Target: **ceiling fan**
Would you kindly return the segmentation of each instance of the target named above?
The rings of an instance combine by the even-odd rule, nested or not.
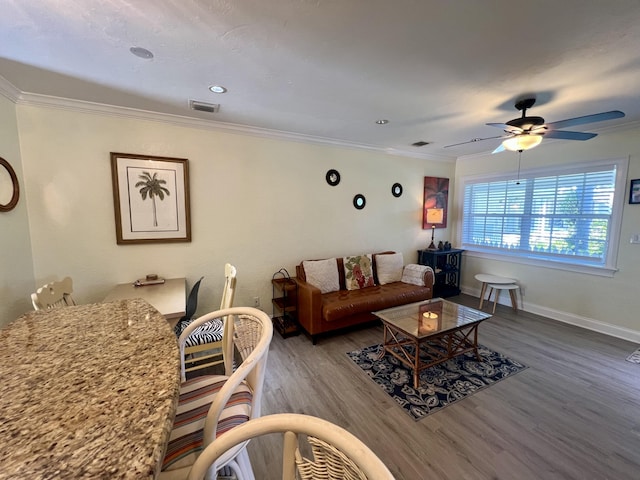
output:
[[[535,104],[536,98],[525,98],[515,103],[515,108],[523,113],[521,117],[510,120],[505,123],[489,123],[485,125],[501,128],[505,131],[503,135],[484,138],[476,138],[469,141],[445,146],[445,148],[481,141],[500,138],[505,140],[491,153],[498,153],[505,150],[518,151],[528,150],[540,144],[543,137],[570,140],[586,140],[596,137],[596,133],[590,133],[560,130],[564,128],[619,118],[626,116],[623,112],[616,110],[567,119],[549,123],[545,123],[544,118],[536,116],[527,116],[525,112]]]

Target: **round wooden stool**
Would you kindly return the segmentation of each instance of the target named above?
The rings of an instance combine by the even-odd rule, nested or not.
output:
[[[494,300],[493,309],[492,313],[495,313],[496,306],[499,295],[500,290],[508,290],[510,295],[512,307],[517,314],[518,310],[518,303],[516,291],[520,288],[517,284],[501,284],[489,283],[488,286],[490,289],[489,294],[488,301],[490,301],[493,290],[495,290],[495,295]]]

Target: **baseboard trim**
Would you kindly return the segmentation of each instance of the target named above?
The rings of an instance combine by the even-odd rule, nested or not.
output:
[[[638,331],[603,322],[595,319],[589,318],[531,303],[525,301],[519,296],[520,303],[519,307],[524,311],[545,317],[550,319],[569,324],[600,333],[640,344],[640,331]],[[471,288],[461,287],[463,293],[480,298],[480,288]],[[508,295],[498,299],[499,304],[511,307]]]

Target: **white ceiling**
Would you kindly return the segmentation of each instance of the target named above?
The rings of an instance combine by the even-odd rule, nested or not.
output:
[[[542,116],[549,122],[611,110],[623,110],[627,117],[568,129],[595,132],[640,121],[640,0],[541,0],[522,2],[508,0],[13,0],[0,0],[0,75],[20,91],[20,99],[44,95],[152,111],[297,134],[433,158],[461,156],[494,150],[500,140],[490,140],[444,149],[445,145],[503,133],[485,122],[505,122],[520,115],[512,105],[524,94],[534,94],[539,101],[527,114]],[[218,114],[191,111],[188,105],[190,99],[221,104]],[[128,50],[133,46],[145,47],[155,55],[150,61],[136,57]],[[210,92],[209,85],[223,84],[229,91],[219,96]],[[419,148],[410,145],[419,140],[433,143]],[[373,122],[385,118],[391,122],[381,127]]]

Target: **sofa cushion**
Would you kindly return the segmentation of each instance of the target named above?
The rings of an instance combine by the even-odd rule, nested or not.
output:
[[[325,321],[330,322],[343,319],[350,316],[365,313],[370,313],[378,310],[429,299],[433,296],[430,287],[422,287],[401,282],[395,282],[381,286],[376,286],[355,290],[342,290],[322,295],[322,317]]]
[[[390,283],[400,281],[402,277],[404,262],[402,253],[394,253],[396,254],[378,255],[376,259],[377,276],[380,285],[384,285]]]
[[[354,290],[374,286],[372,255],[368,254],[367,255],[349,256],[343,258],[345,277],[345,285],[348,290]]]
[[[329,259],[321,260],[302,261],[307,282],[320,289],[322,294],[336,291],[340,289],[339,281],[338,268],[336,258]]]
[[[405,283],[421,286],[425,286],[424,276],[425,278],[425,273],[430,267],[421,265],[413,264],[409,264],[404,267],[402,276],[401,281]]]

